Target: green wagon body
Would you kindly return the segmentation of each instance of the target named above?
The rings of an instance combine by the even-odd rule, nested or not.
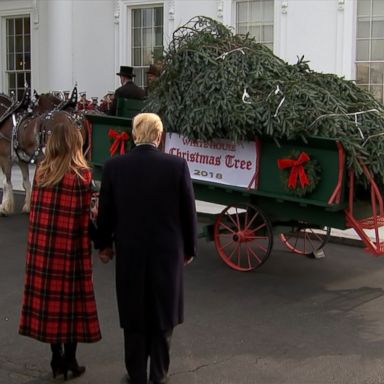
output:
[[[207,202],[228,206],[234,208],[225,212],[230,221],[249,220],[248,207],[252,207],[255,217],[264,216],[267,227],[271,226],[274,232],[282,232],[293,229],[300,232],[301,228],[320,228],[329,227],[343,229],[351,227],[351,218],[345,213],[349,211],[348,204],[355,198],[350,195],[350,190],[348,186],[351,182],[344,161],[344,152],[340,145],[334,140],[319,138],[311,138],[305,143],[301,141],[293,141],[279,142],[279,146],[270,138],[261,138],[259,142],[259,163],[256,188],[246,188],[197,180],[193,180],[196,199]],[[306,152],[311,158],[316,160],[321,170],[319,180],[314,191],[300,197],[289,191],[280,171],[277,166],[278,159],[287,158],[293,151]],[[88,117],[92,127],[92,134],[90,159],[93,166],[95,179],[100,180],[103,163],[112,155],[108,152],[113,140],[107,135],[111,129],[117,132],[126,132],[130,138],[134,109],[127,112],[130,117],[117,117],[92,115]],[[216,238],[226,229],[220,229],[220,217],[216,215],[214,223],[208,231],[211,235],[216,231]],[[366,216],[366,212],[358,211],[359,206],[366,208],[370,204],[354,205],[353,217]],[[383,244],[378,240],[374,250],[368,249],[374,254],[384,254]],[[384,223],[381,211],[383,207],[378,206],[379,213],[374,214],[377,218],[375,224],[376,228]],[[248,230],[240,233],[244,242],[254,240],[254,235],[250,236]],[[256,267],[240,269],[236,267],[236,262],[224,260],[235,269],[248,270]],[[372,245],[369,239],[359,233],[368,248]],[[225,252],[225,245],[220,246],[216,244],[219,254]],[[265,229],[261,234],[270,237]],[[230,224],[231,230],[237,224]],[[367,215],[372,217],[372,207],[370,207],[371,213]],[[272,244],[268,244],[267,253]],[[252,256],[251,251],[246,252]],[[328,230],[325,235],[330,235]],[[293,250],[298,250],[294,245]]]

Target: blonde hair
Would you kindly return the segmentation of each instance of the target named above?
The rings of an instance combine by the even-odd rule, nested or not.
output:
[[[89,168],[82,151],[83,139],[80,130],[76,125],[71,116],[67,112],[60,111],[52,114],[42,122],[44,129],[50,133],[46,145],[45,157],[42,161],[37,169],[37,182],[39,186],[44,187],[53,186],[60,182],[66,173],[72,171],[83,179],[81,171]]]
[[[163,132],[163,126],[162,122],[160,118],[157,114],[151,113],[140,113],[134,117],[133,122],[132,134],[134,139],[135,144],[146,144],[155,142],[159,134]]]

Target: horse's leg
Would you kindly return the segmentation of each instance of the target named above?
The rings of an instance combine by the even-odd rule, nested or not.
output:
[[[5,176],[3,187],[3,193],[2,202],[0,206],[0,215],[6,216],[14,212],[14,200],[13,189],[11,181],[11,176],[12,162],[8,159],[2,159],[1,166],[2,170]]]
[[[23,213],[29,213],[30,209],[31,193],[31,184],[29,176],[29,166],[28,164],[23,162],[19,162],[18,164],[21,170],[23,181],[23,187],[25,191],[25,197],[24,204],[22,210]]]

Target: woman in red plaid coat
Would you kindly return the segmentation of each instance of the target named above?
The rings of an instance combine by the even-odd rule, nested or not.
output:
[[[76,360],[76,347],[78,342],[95,342],[101,339],[92,280],[92,265],[90,240],[88,235],[89,215],[91,191],[91,174],[82,153],[82,137],[80,131],[73,123],[71,116],[65,112],[55,112],[45,121],[47,131],[51,131],[46,148],[46,156],[37,169],[32,194],[27,250],[25,284],[19,333],[51,344],[52,355],[51,366],[54,378],[57,374],[64,374],[65,380],[69,371],[74,376],[78,376],[85,372],[85,367],[79,366]]]

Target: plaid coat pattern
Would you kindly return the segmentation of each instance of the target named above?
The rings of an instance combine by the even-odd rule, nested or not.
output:
[[[25,283],[19,333],[47,343],[88,342],[97,342],[101,337],[93,288],[91,248],[88,232],[91,189],[90,190],[91,174],[89,170],[83,171],[84,181],[74,173],[67,173],[59,183],[52,187],[41,188],[34,183],[32,195],[27,248]]]

